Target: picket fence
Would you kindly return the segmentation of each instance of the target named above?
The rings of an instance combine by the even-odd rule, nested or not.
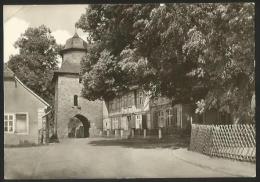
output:
[[[192,124],[190,146],[189,150],[202,153],[211,156],[227,158],[244,161],[255,162],[256,160],[256,132],[254,124],[244,124],[222,125],[206,125]]]

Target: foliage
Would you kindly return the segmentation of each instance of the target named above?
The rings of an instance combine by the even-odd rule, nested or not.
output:
[[[162,7],[157,4],[109,5],[90,5],[75,25],[89,33],[89,51],[86,57],[82,62],[82,70],[84,85],[83,93],[85,97],[93,100],[99,98],[113,97],[120,91],[125,91],[133,85],[141,85],[144,89],[152,91],[153,95],[161,95],[170,97],[176,102],[200,103],[198,109],[202,111],[213,108],[232,113],[235,118],[242,120],[246,117],[253,116],[249,105],[255,88],[254,71],[254,3],[241,3],[219,4],[166,4]]]
[[[197,19],[197,24],[189,33],[189,39],[183,46],[188,58],[191,54],[193,59],[197,61],[198,66],[193,71],[191,75],[200,78],[208,89],[208,91],[205,97],[205,106],[207,109],[216,108],[221,111],[225,111],[232,114],[235,122],[246,122],[249,118],[253,119],[254,113],[250,107],[251,101],[255,88],[255,71],[254,64],[255,60],[254,29],[254,5],[250,3],[235,3],[231,4],[214,4],[207,12],[208,6],[202,6],[203,17],[209,17],[203,21]],[[195,37],[200,37],[198,42]]]
[[[23,83],[48,102],[52,104],[54,92],[54,88],[51,83],[52,78],[54,70],[58,68],[57,65],[57,59],[59,48],[54,38],[51,33],[50,29],[43,25],[36,28],[29,27],[20,37],[15,43],[15,47],[19,49],[19,54],[13,55],[10,58],[8,62],[8,66],[16,75]]]
[[[138,83],[136,76],[143,76],[141,75],[133,74],[137,71],[140,71],[137,64],[134,59],[131,63],[126,60],[135,58],[127,56],[130,52],[127,52],[127,47],[130,51],[132,50],[135,37],[139,30],[140,29],[133,26],[138,19],[149,17],[150,11],[157,5],[119,5],[89,5],[86,11],[86,14],[83,14],[80,19],[76,24],[76,26],[82,29],[89,34],[89,46],[87,55],[82,64],[83,83],[84,85],[83,95],[87,98],[93,100],[99,98],[110,98],[115,96],[118,92],[128,90],[129,86]],[[128,63],[124,67],[124,62]]]

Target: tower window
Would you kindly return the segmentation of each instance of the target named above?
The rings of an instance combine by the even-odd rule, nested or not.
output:
[[[74,106],[78,106],[78,95],[74,95]]]

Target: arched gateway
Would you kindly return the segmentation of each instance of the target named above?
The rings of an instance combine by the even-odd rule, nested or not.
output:
[[[86,117],[80,114],[78,114],[71,118],[68,124],[68,137],[71,138],[85,138],[89,137],[89,133],[90,123]]]

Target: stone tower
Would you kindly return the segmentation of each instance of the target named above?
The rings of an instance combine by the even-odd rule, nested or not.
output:
[[[62,60],[62,64],[60,69],[54,73],[53,81],[55,84],[55,103],[54,107],[55,111],[55,120],[58,137],[60,139],[64,138],[69,136],[69,127],[71,121],[76,118],[77,120],[82,122],[83,129],[85,133],[84,137],[92,136],[98,134],[102,129],[102,102],[98,100],[96,101],[90,101],[82,97],[81,94],[82,85],[80,82],[80,63],[82,59],[85,55],[87,50],[87,43],[83,40],[76,33],[73,37],[67,40],[65,47],[61,52]]]

